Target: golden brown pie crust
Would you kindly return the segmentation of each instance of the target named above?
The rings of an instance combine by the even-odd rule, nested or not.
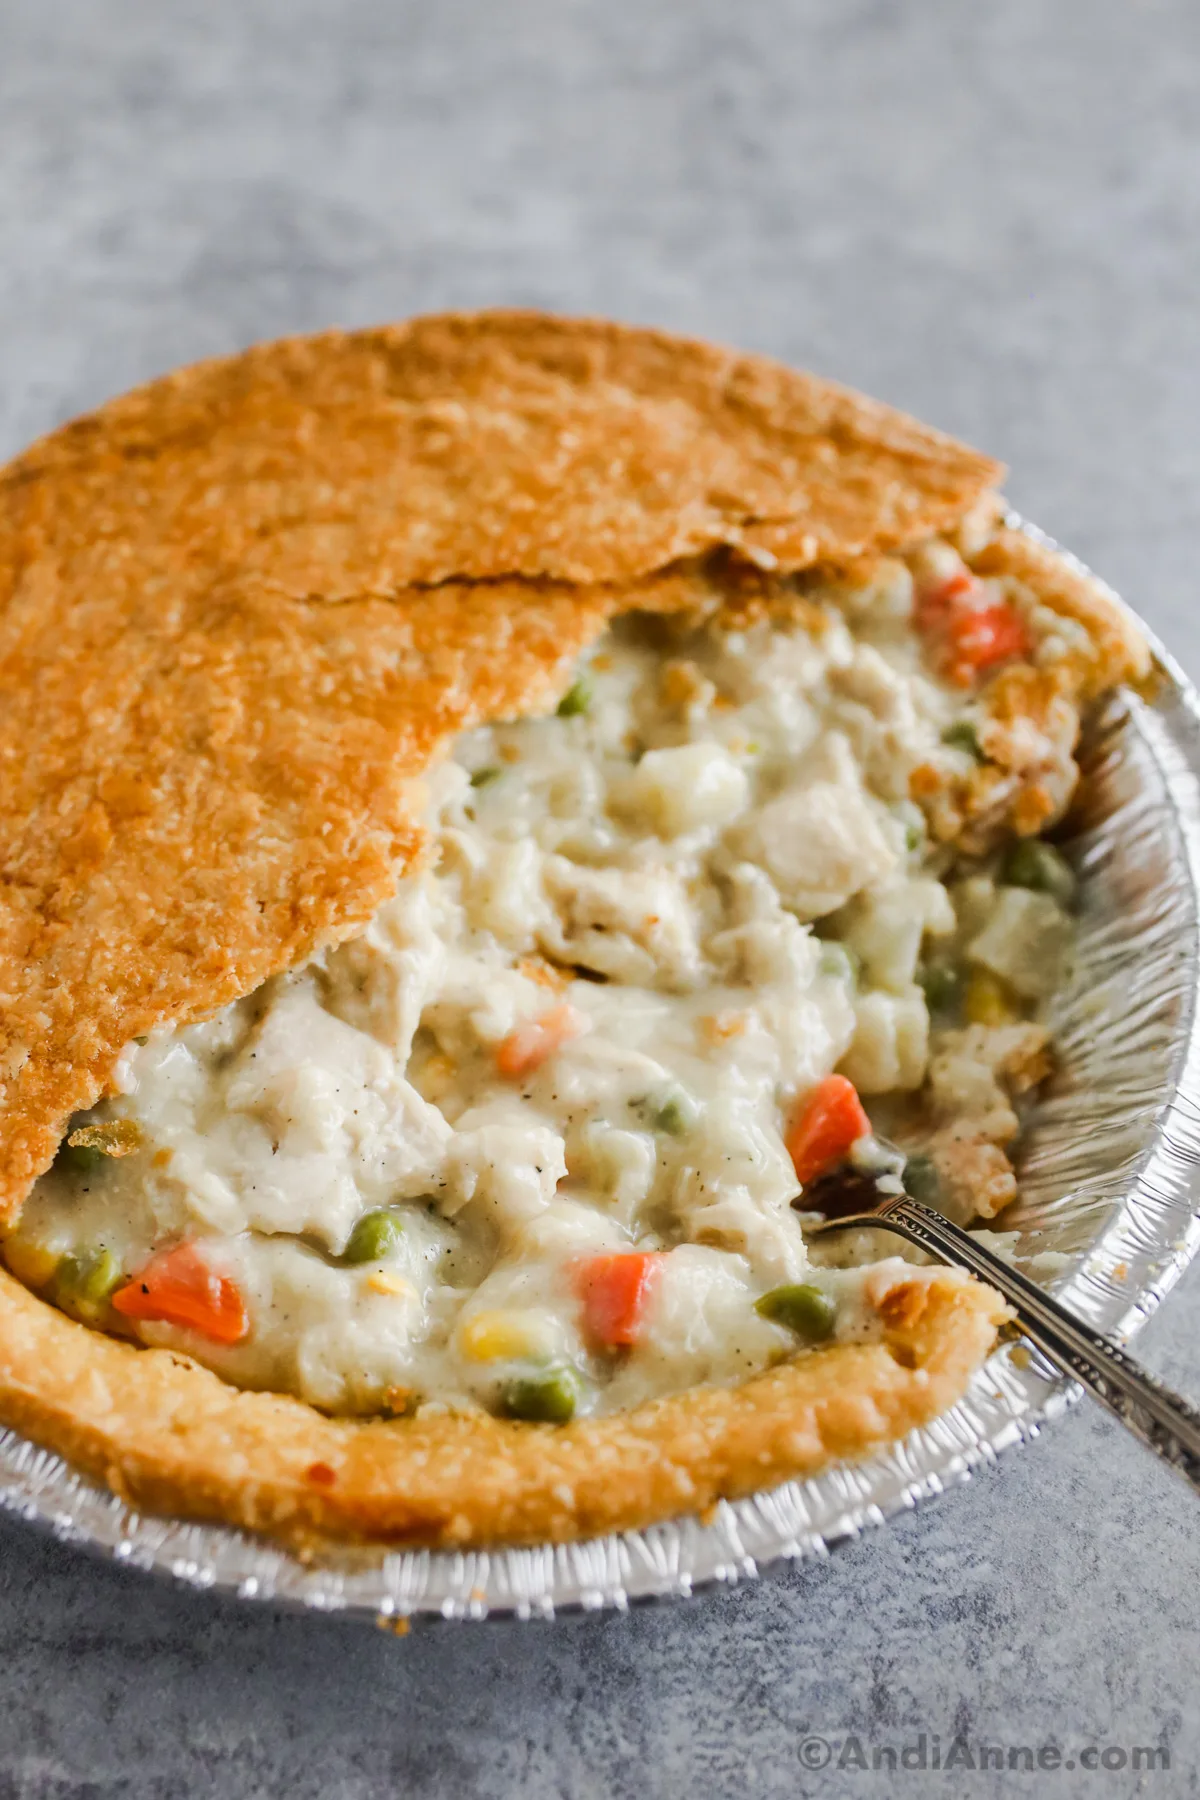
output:
[[[428,1411],[410,1419],[332,1420],[293,1398],[240,1391],[175,1352],[133,1346],[72,1321],[0,1270],[0,1413],[6,1423],[59,1452],[130,1502],[149,1511],[234,1523],[307,1548],[323,1540],[448,1547],[563,1541],[647,1524],[814,1473],[835,1459],[861,1457],[938,1416],[956,1402],[991,1347],[1005,1307],[994,1291],[951,1270],[932,1279],[890,1290],[883,1343],[813,1350],[733,1388],[701,1386],[619,1415],[555,1427]]]

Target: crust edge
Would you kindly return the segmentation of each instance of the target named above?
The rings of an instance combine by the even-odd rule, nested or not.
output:
[[[72,1321],[0,1270],[0,1420],[64,1457],[129,1503],[150,1512],[235,1525],[273,1537],[306,1554],[330,1544],[449,1549],[568,1541],[646,1525],[816,1473],[833,1461],[860,1458],[939,1416],[960,1398],[1008,1313],[998,1293],[948,1269],[918,1283],[926,1298],[876,1344],[835,1346],[796,1357],[734,1388],[698,1387],[624,1414],[558,1428],[439,1413],[392,1421],[331,1419],[290,1397],[235,1390],[186,1357],[109,1338]]]

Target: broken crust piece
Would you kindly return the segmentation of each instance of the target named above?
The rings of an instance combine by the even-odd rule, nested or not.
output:
[[[0,473],[0,1070],[0,1222],[12,1222],[72,1114],[110,1091],[121,1046],[161,1025],[192,1023],[367,922],[421,850],[413,782],[460,729],[547,708],[565,683],[571,662],[620,610],[694,603],[698,581],[667,566],[721,547],[788,569],[937,531],[976,503],[1000,473],[996,463],[878,403],[768,361],[645,330],[524,313],[481,313],[284,341],[168,375],[49,435]]]
[[[1143,679],[1150,669],[1150,651],[1142,630],[1108,586],[1083,568],[1072,556],[1043,542],[1028,532],[1003,526],[968,563],[982,577],[1004,577],[1025,587],[1042,607],[1081,628],[1065,649],[1062,664],[1068,690],[1084,704],[1120,684]]]
[[[639,1527],[820,1471],[834,1460],[863,1457],[940,1415],[960,1399],[1008,1313],[998,1294],[956,1271],[937,1271],[893,1287],[884,1299],[884,1342],[835,1346],[792,1359],[733,1388],[699,1387],[611,1417],[552,1427],[445,1413],[367,1422],[332,1419],[291,1398],[232,1389],[214,1375],[172,1352],[137,1348],[73,1322],[0,1270],[0,1414],[5,1424],[60,1453],[132,1504],[153,1512],[232,1523],[308,1550],[330,1541],[436,1548],[557,1542]]]
[[[671,563],[728,545],[766,566],[790,571],[904,545],[954,524],[997,484],[1003,469],[993,460],[877,401],[771,360],[656,331],[514,310],[425,317],[382,328],[287,339],[180,370],[123,396],[35,444],[0,477],[0,488],[30,529],[30,548],[58,551],[60,579],[100,569],[123,587],[157,573],[179,590],[221,582],[322,601],[398,593],[412,585],[518,576],[583,584],[633,582]]]
[[[1004,583],[1011,598],[1043,613],[1045,622],[1061,621],[1055,656],[1033,666],[1021,661],[1002,668],[985,687],[979,700],[979,737],[986,761],[957,779],[927,764],[913,773],[912,796],[926,813],[933,836],[970,854],[985,854],[1007,830],[1025,838],[1047,830],[1065,814],[1079,777],[1074,754],[1085,705],[1117,686],[1145,679],[1151,663],[1149,646],[1137,622],[1108,587],[1067,554],[1014,527],[1003,526],[966,562],[975,575]]]

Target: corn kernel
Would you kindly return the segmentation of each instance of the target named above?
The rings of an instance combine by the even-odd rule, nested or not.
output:
[[[366,1278],[366,1286],[374,1293],[389,1296],[407,1296],[413,1291],[410,1283],[401,1276],[387,1271],[380,1270],[372,1273]]]
[[[60,1253],[49,1250],[39,1244],[13,1237],[7,1240],[4,1247],[4,1258],[11,1272],[24,1284],[34,1289],[46,1286],[56,1272],[60,1258]]]
[[[545,1327],[539,1318],[526,1312],[494,1310],[477,1313],[460,1326],[458,1336],[461,1353],[470,1361],[479,1362],[536,1358],[547,1354],[549,1347]]]
[[[964,999],[964,1011],[969,1023],[992,1027],[1010,1024],[1020,1019],[1020,1013],[1007,986],[998,976],[986,969],[978,969],[970,976]]]

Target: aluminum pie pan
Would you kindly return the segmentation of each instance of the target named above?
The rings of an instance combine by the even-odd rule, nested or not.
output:
[[[1068,845],[1081,876],[1079,945],[1073,976],[1051,1016],[1060,1069],[1025,1132],[1020,1205],[1002,1222],[1021,1231],[1018,1259],[1093,1328],[1126,1340],[1147,1320],[1200,1246],[1200,1013],[1200,696],[1150,633],[1156,681],[1149,697],[1121,694],[1107,703],[1084,736],[1078,827]],[[476,1552],[333,1552],[309,1561],[241,1530],[143,1515],[16,1432],[0,1431],[0,1507],[63,1540],[120,1563],[246,1599],[397,1624],[409,1618],[552,1617],[558,1610],[614,1608],[748,1578],[773,1561],[817,1556],[962,1481],[1012,1445],[1027,1442],[1077,1398],[1081,1390],[1025,1345],[1006,1345],[992,1355],[953,1410],[869,1459],[716,1508],[711,1514],[569,1545]],[[1032,537],[1050,543],[1036,528],[1012,517]]]

